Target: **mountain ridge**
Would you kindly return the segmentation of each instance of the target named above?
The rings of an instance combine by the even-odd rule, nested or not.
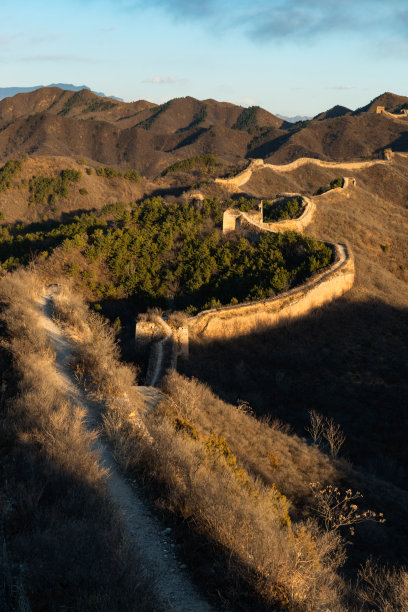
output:
[[[115,96],[108,96],[102,92],[97,92],[93,90],[89,87],[85,85],[77,86],[72,84],[60,83],[55,83],[47,85],[41,85],[29,87],[6,87],[0,88],[0,100],[8,97],[12,97],[20,93],[29,93],[37,90],[42,88],[53,87],[57,87],[61,89],[72,91],[81,91],[82,89],[86,89],[91,91],[97,95],[101,97],[108,97],[119,101],[123,101],[123,99]]]
[[[88,89],[74,91],[53,87],[44,87],[31,92],[22,93],[0,101],[0,158],[17,157],[24,154],[40,156],[59,155],[127,169],[134,168],[151,179],[176,162],[201,155],[215,155],[223,166],[232,168],[251,158],[261,158],[274,163],[288,163],[300,157],[311,157],[328,161],[359,160],[369,157],[380,158],[386,148],[402,151],[408,150],[408,121],[397,121],[376,113],[377,105],[385,106],[387,110],[394,111],[408,104],[408,98],[385,92],[357,112],[338,105],[308,121],[292,124],[257,106],[244,107],[211,99],[199,100],[190,96],[172,99],[160,105],[144,100],[127,103],[113,98],[99,96]]]

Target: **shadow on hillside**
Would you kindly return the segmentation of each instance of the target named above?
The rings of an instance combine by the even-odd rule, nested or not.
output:
[[[58,227],[63,223],[65,224],[73,221],[77,216],[79,217],[84,214],[94,214],[100,212],[95,208],[90,209],[78,209],[67,212],[61,212],[61,219],[49,219],[45,221],[39,221],[28,223],[23,220],[18,220],[12,223],[10,233],[20,233],[23,231],[17,226],[22,225],[24,226],[24,233],[35,233],[40,231],[43,232],[50,231]]]
[[[151,586],[144,576],[144,569],[138,566],[136,559],[118,546],[122,533],[112,518],[113,512],[102,488],[74,470],[78,465],[67,471],[61,464],[64,460],[64,444],[58,446],[59,454],[53,461],[42,448],[40,431],[31,433],[30,426],[17,440],[15,433],[16,424],[7,423],[2,428],[0,439],[2,449],[2,471],[4,470],[0,492],[2,499],[7,500],[8,508],[3,516],[2,523],[7,541],[7,553],[10,559],[10,567],[2,567],[4,572],[11,571],[18,574],[24,567],[24,585],[32,610],[71,609],[101,610],[101,608],[115,610],[131,609],[133,600],[140,598],[141,610],[151,610],[150,597],[143,592]],[[14,607],[16,596],[11,593],[5,597],[13,610],[22,609],[18,604]],[[129,579],[129,570],[133,576]]]
[[[225,400],[233,403],[246,399],[258,416],[268,415],[290,424],[297,433],[304,436],[310,410],[315,410],[339,423],[347,436],[343,454],[355,464],[400,487],[408,489],[408,366],[408,311],[395,309],[379,301],[356,304],[344,298],[297,321],[224,341],[191,342],[189,361],[180,362],[179,370],[209,384],[213,390]]]
[[[294,132],[295,131],[291,131],[291,132],[280,135],[250,149],[247,155],[252,158],[264,158],[276,152],[281,147],[290,139]]]
[[[189,134],[181,140],[178,144],[173,147],[166,150],[165,152],[168,153],[172,152],[184,147],[195,143],[200,137],[211,129],[203,127],[196,130]]]
[[[390,143],[389,147],[394,151],[399,152],[408,152],[408,132],[404,132],[406,133],[401,134],[397,139]],[[407,128],[408,126],[408,120],[407,122]]]
[[[141,199],[142,200],[147,198],[171,196],[178,197],[182,196],[184,192],[188,190],[190,186],[182,186],[180,187],[173,187],[159,188],[155,189],[148,193],[146,192]]]

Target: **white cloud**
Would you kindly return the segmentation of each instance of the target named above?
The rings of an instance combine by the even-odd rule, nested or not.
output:
[[[160,76],[158,75],[152,78],[153,79],[144,80],[143,83],[162,84],[179,84],[187,82],[187,79],[180,79],[173,75],[165,76]]]
[[[354,88],[353,86],[349,85],[333,85],[331,86],[327,86],[326,89],[331,90],[339,90],[341,91],[346,90],[350,90]]]

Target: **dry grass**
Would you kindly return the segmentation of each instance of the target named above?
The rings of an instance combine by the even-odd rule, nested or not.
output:
[[[142,472],[160,487],[168,508],[221,548],[228,557],[230,572],[242,576],[268,604],[293,610],[314,610],[324,606],[332,610],[371,610],[361,573],[357,587],[343,582],[339,570],[345,559],[344,543],[338,533],[322,530],[311,518],[312,497],[310,482],[319,481],[322,487],[344,479],[344,462],[334,461],[315,446],[309,445],[278,422],[258,421],[244,401],[235,407],[220,400],[207,386],[174,373],[167,378],[164,386],[165,398],[154,412],[144,409],[142,399],[133,386],[133,371],[120,362],[113,333],[104,320],[88,310],[84,302],[68,289],[63,289],[54,301],[58,315],[76,344],[76,354],[89,390],[103,400],[105,411],[102,417],[105,434],[114,446],[115,456],[124,469],[133,474]],[[400,580],[394,578],[403,575],[399,570],[388,570],[393,579],[385,582],[381,597],[405,602]],[[373,575],[381,575],[385,570],[378,569]],[[355,473],[356,483],[360,475]]]
[[[305,461],[299,440],[294,439],[289,448],[285,448],[285,434],[257,421],[245,412],[222,403],[203,386],[175,375],[167,383],[167,398],[156,412],[148,414],[139,409],[138,419],[130,418],[129,381],[117,375],[124,367],[118,360],[113,335],[100,318],[84,311],[84,306],[65,289],[55,300],[57,313],[76,342],[77,364],[81,363],[94,392],[105,399],[104,429],[115,448],[115,454],[125,469],[142,470],[164,487],[169,507],[222,547],[231,559],[231,564],[271,603],[310,610],[319,605],[331,605],[333,609],[341,609],[342,582],[335,570],[344,560],[342,545],[339,536],[322,532],[312,522],[292,524],[289,514],[290,502],[279,491],[279,484],[287,479],[291,454],[307,469],[317,477],[328,467],[328,460],[315,449],[310,449],[310,459]],[[251,438],[259,441],[259,451],[251,454],[249,448]],[[292,479],[291,492],[297,490],[299,479]],[[303,482],[302,491],[298,494],[307,497],[307,484]],[[141,421],[149,434],[141,437]]]
[[[94,436],[84,425],[84,413],[71,404],[61,389],[54,365],[54,355],[44,331],[39,325],[36,299],[43,288],[34,274],[23,270],[3,278],[0,284],[0,299],[3,306],[1,320],[8,337],[3,344],[11,357],[17,385],[16,393],[6,404],[3,419],[2,448],[8,451],[2,455],[2,468],[5,472],[1,492],[4,527],[10,561],[23,568],[26,593],[33,609],[118,610],[131,610],[137,598],[142,610],[156,609],[137,560],[132,557],[124,542],[118,518],[106,495],[106,476],[92,447]],[[15,588],[9,605],[18,609]],[[16,585],[21,578],[20,573],[16,578]]]
[[[85,170],[87,166],[79,164],[76,158],[61,156],[43,156],[41,157],[29,157],[24,160],[22,171],[19,175],[12,189],[0,194],[0,209],[6,213],[6,223],[16,223],[23,219],[27,223],[41,221],[45,215],[49,219],[62,219],[63,214],[74,214],[80,211],[87,211],[102,208],[105,204],[123,201],[128,202],[134,201],[143,196],[145,189],[152,189],[153,185],[145,181],[137,183],[119,177],[112,180],[97,176],[95,172],[91,175],[87,174]],[[29,204],[28,180],[34,175],[42,175],[48,177],[56,177],[62,170],[70,168],[81,171],[82,176],[80,182],[71,188],[68,197],[58,200],[56,206],[45,203]],[[85,189],[89,193],[84,196],[78,192],[80,188]],[[22,185],[20,180],[25,180],[26,184]]]
[[[405,612],[407,609],[408,595],[408,572],[402,569],[382,568],[376,563],[369,559],[359,573],[359,582],[358,595],[362,608],[380,612]]]

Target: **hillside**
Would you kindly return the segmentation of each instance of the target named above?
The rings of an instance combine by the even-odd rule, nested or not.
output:
[[[361,159],[381,156],[384,149],[390,147],[396,150],[405,150],[408,129],[403,122],[396,122],[374,112],[378,103],[395,110],[408,99],[386,93],[366,107],[353,114],[343,107],[336,107],[319,115],[315,119],[301,123],[290,124],[258,107],[243,108],[232,104],[210,100],[200,101],[190,97],[174,99],[158,106],[143,100],[127,103],[106,97],[102,98],[86,89],[74,92],[52,87],[21,94],[0,101],[0,150],[2,159],[28,154],[38,156],[58,155],[75,158],[85,158],[93,162],[125,168],[134,168],[149,177],[155,176],[172,163],[196,155],[215,154],[226,164],[232,165],[240,159],[251,157],[261,157],[281,164],[303,156],[325,159]]]
[[[408,99],[386,93],[357,112],[338,106],[294,126],[262,109],[188,97],[157,105],[142,100],[129,104],[84,90],[77,92],[46,88],[0,101],[0,359],[3,373],[0,402],[2,423],[0,500],[4,513],[1,563],[6,575],[0,594],[9,609],[133,610],[136,599],[143,611],[172,609],[269,612],[273,610],[360,612],[406,609],[408,469],[406,404],[408,372],[408,120],[375,113],[377,104],[397,112]]]
[[[90,88],[84,85],[80,86],[76,86],[72,84],[62,83],[54,83],[47,86],[42,85],[38,86],[26,87],[0,87],[0,100],[4,98],[9,98],[21,93],[28,93],[46,87],[57,87],[60,89],[71,91],[79,91],[85,89],[91,90]],[[107,97],[105,93],[99,92],[92,92],[101,97]],[[116,100],[123,101],[123,99],[112,96],[112,98]]]
[[[355,114],[359,114],[367,112],[370,113],[375,113],[378,106],[384,106],[386,111],[393,112],[398,112],[401,107],[407,107],[408,101],[408,97],[404,96],[397,95],[390,92],[386,92],[375,98],[369,103],[367,105],[360,108],[355,111]]]

